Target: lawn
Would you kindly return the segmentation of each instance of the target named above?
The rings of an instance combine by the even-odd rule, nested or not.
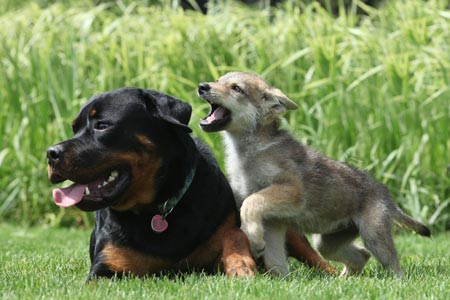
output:
[[[364,273],[361,277],[339,278],[317,273],[291,260],[291,273],[286,278],[275,278],[265,274],[259,274],[254,278],[238,280],[228,278],[222,275],[186,274],[170,277],[138,279],[128,278],[121,280],[100,280],[94,284],[83,285],[89,269],[88,246],[89,231],[37,227],[28,229],[16,226],[3,224],[0,228],[0,289],[3,299],[84,299],[219,299],[321,299],[417,299],[450,299],[450,268],[450,233],[436,235],[431,240],[411,234],[403,233],[395,237],[401,260],[406,276],[402,279],[393,278],[382,269],[372,257]]]

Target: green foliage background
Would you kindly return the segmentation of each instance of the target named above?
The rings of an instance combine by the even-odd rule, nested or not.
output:
[[[157,89],[186,100],[195,108],[191,124],[195,134],[207,141],[222,162],[223,156],[219,134],[204,134],[197,126],[198,120],[206,114],[208,107],[195,96],[198,82],[215,80],[227,71],[242,70],[259,73],[299,104],[300,109],[286,115],[284,125],[301,140],[327,155],[363,169],[389,187],[398,204],[413,216],[429,224],[437,230],[450,229],[450,182],[448,167],[450,160],[450,14],[447,1],[388,1],[377,9],[359,5],[364,14],[355,14],[356,6],[334,17],[318,5],[292,5],[295,1],[289,1],[279,8],[254,9],[229,1],[224,5],[213,6],[207,16],[191,11],[184,11],[172,5],[173,1],[99,1],[22,1],[0,0],[0,216],[1,220],[26,224],[38,224],[89,226],[91,218],[73,208],[64,210],[55,207],[51,199],[51,187],[47,180],[45,151],[47,147],[70,136],[70,123],[82,104],[92,95],[126,85]]]

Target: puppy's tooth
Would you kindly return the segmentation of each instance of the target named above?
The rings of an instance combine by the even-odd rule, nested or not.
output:
[[[115,177],[111,176],[110,176],[108,180],[108,182],[111,182],[115,180]]]
[[[102,186],[105,186],[109,183],[107,181],[104,181]]]
[[[111,172],[111,176],[113,177],[117,177],[119,174],[119,172],[115,170]]]
[[[101,187],[102,189],[102,184],[101,186],[100,184],[96,187],[100,189]]]
[[[90,191],[88,187],[86,187],[85,191],[85,195],[90,195]]]

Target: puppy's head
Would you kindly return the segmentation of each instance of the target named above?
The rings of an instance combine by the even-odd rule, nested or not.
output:
[[[200,121],[200,126],[204,131],[211,132],[223,130],[234,131],[244,128],[252,128],[261,123],[270,122],[280,114],[288,110],[297,109],[297,105],[279,90],[270,86],[264,79],[257,75],[251,73],[239,72],[232,72],[222,76],[217,82],[200,83],[198,87],[198,95],[203,99],[207,101],[211,106],[208,116]]]
[[[156,192],[155,183],[159,171],[165,160],[169,159],[179,135],[191,132],[187,126],[191,113],[191,107],[182,101],[155,91],[132,88],[123,88],[95,96],[80,110],[72,125],[74,137],[47,148],[49,180],[53,183],[59,183],[68,180],[75,182],[68,187],[54,189],[53,196],[56,204],[65,207],[74,205],[83,210],[89,211],[111,206],[120,210],[130,209],[138,205],[151,203]]]

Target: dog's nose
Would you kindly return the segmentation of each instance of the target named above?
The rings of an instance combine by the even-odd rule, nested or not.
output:
[[[198,86],[198,93],[199,95],[203,95],[205,93],[210,91],[211,87],[208,83],[200,83]]]
[[[48,162],[50,163],[58,161],[61,157],[63,153],[63,147],[60,145],[56,145],[49,147],[47,150],[47,154]]]

